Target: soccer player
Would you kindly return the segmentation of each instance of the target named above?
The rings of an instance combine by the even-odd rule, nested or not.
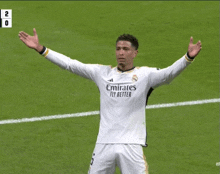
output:
[[[148,174],[148,166],[143,151],[142,147],[147,146],[146,137],[145,109],[149,95],[154,89],[163,84],[166,84],[170,82],[190,64],[201,50],[201,42],[199,41],[195,44],[193,44],[193,39],[191,36],[187,53],[169,67],[162,69],[143,67],[135,67],[132,60],[138,55],[138,40],[133,36],[128,34],[124,34],[118,37],[116,41],[116,53],[117,67],[94,64],[85,64],[49,49],[39,43],[38,37],[35,29],[33,29],[34,36],[29,35],[23,31],[19,33],[19,38],[29,47],[35,50],[44,56],[48,60],[64,69],[68,70],[71,72],[94,81],[98,87],[100,92],[100,125],[96,145],[93,153],[89,171],[89,174],[113,174],[115,171],[115,167],[118,166],[122,174]]]

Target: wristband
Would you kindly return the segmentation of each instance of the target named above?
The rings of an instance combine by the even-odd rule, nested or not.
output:
[[[192,60],[196,57],[191,57],[189,56],[189,52],[187,52],[187,57]]]
[[[193,60],[195,59],[189,58],[188,53],[186,53],[185,56],[186,61],[191,62],[195,61]]]
[[[40,55],[41,53],[41,55],[45,52],[46,48],[44,45],[43,48],[39,53]]]

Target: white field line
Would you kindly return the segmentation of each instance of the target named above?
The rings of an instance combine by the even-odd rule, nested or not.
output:
[[[14,119],[2,120],[0,121],[0,125],[7,124],[21,123],[28,122],[42,121],[46,120],[59,119],[75,117],[81,117],[85,116],[98,115],[99,113],[99,111],[88,111],[90,112],[85,112],[69,114],[59,115],[44,116],[40,117],[25,118],[19,119]],[[181,102],[173,103],[169,103],[152,105],[146,106],[146,109],[151,109],[162,108],[173,107],[191,105],[205,104],[212,103],[218,103],[220,102],[220,98],[215,98],[217,99],[210,99],[191,101]]]

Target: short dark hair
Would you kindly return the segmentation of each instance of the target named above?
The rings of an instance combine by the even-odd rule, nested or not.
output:
[[[117,38],[116,43],[116,45],[118,41],[127,41],[131,42],[132,46],[135,47],[136,51],[138,49],[139,45],[138,40],[135,36],[128,34],[125,34],[121,35]]]

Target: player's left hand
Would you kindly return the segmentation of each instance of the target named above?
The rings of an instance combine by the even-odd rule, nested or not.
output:
[[[192,38],[191,36],[190,41],[188,48],[188,52],[189,56],[194,58],[195,57],[198,55],[202,47],[200,46],[202,46],[201,41],[199,41],[195,44],[193,44],[193,36]]]

